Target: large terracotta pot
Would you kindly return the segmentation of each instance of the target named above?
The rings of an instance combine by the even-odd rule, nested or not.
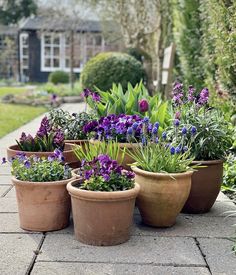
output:
[[[222,182],[223,174],[223,160],[215,160],[211,161],[195,161],[191,164],[196,165],[206,166],[204,167],[195,168],[198,170],[194,172],[192,178],[192,184],[189,196],[183,208],[182,212],[196,214],[205,213],[209,211],[213,205],[220,191]]]
[[[67,183],[73,179],[59,181],[49,182],[35,182],[21,181],[13,177],[12,181],[15,187],[18,206],[19,213],[20,227],[27,230],[44,232],[63,229],[69,225],[70,210],[71,206],[70,197],[66,189]]]
[[[140,188],[137,183],[133,189],[124,191],[106,192],[92,191],[82,190],[77,187],[80,183],[82,181],[78,179],[68,183],[67,188],[71,196],[72,204],[72,211],[73,215],[75,236],[77,240],[87,244],[101,246],[108,246],[120,244],[128,240],[130,236],[130,231],[133,219],[133,215],[135,200]]]
[[[138,144],[136,143],[119,143],[120,150],[118,158],[118,163],[123,166],[125,170],[131,170],[130,164],[134,163],[134,159],[126,153],[124,155],[123,161],[121,161],[122,156],[123,152],[121,150],[124,150],[122,149],[126,148],[132,151],[133,149],[134,148],[138,146]],[[90,143],[96,143],[101,141],[95,140],[89,140]]]
[[[52,155],[53,152],[36,152],[22,151],[20,150],[18,145],[13,145],[7,148],[7,157],[9,161],[12,157],[14,157],[18,154],[23,153],[28,157],[34,155],[38,157],[49,157],[47,156]],[[68,144],[66,143],[64,148],[63,155],[65,159],[65,163],[69,163],[68,164],[78,161],[73,151],[73,146],[72,144]]]
[[[169,227],[175,224],[176,218],[179,213],[187,199],[190,191],[191,185],[191,179],[192,171],[181,173],[172,174],[158,173],[148,172],[140,169],[136,167],[131,167],[135,173],[135,182],[140,185],[140,191],[136,203],[139,209],[142,219],[145,224],[157,227]]]

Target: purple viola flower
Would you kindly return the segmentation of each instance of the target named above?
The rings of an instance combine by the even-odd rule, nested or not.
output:
[[[135,177],[135,176],[134,172],[130,171],[126,171],[125,174],[127,177],[127,178],[131,179]]]
[[[139,108],[140,112],[147,112],[149,108],[149,104],[147,100],[145,99],[141,99],[139,102]]]
[[[187,133],[187,128],[184,126],[182,129],[181,133],[183,134],[181,135],[186,135]]]
[[[180,121],[177,119],[175,119],[174,122],[174,126],[178,127],[180,125]]]
[[[25,154],[26,153],[17,153],[16,158],[17,156],[17,158],[20,162],[24,162],[27,158]]]
[[[3,164],[7,163],[7,161],[5,157],[3,157],[2,160],[1,164]]]
[[[24,162],[24,166],[28,169],[31,167],[31,163],[27,160]]]
[[[103,174],[102,177],[103,177],[105,181],[109,181],[110,179],[110,178],[109,174]]]
[[[90,180],[89,179],[92,175],[92,170],[87,170],[86,172],[85,170],[84,176],[86,180]]]
[[[51,156],[47,156],[49,157],[47,158],[49,162],[53,162],[55,160],[55,156],[53,155],[49,155]]]
[[[170,152],[173,156],[174,155],[176,151],[175,149],[176,148],[172,146],[171,148],[170,146]]]
[[[56,94],[52,94],[51,99],[52,102],[55,102],[57,98],[57,95]]]
[[[92,91],[87,88],[85,88],[81,94],[82,97],[87,98],[91,95],[92,92],[90,92]]]

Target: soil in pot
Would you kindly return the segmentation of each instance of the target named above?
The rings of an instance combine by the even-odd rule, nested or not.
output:
[[[126,191],[106,192],[102,192],[82,190],[78,188],[80,184],[80,180],[78,179],[68,183],[67,188],[71,196],[72,204],[72,211],[73,215],[75,236],[77,240],[87,244],[99,246],[106,246],[117,245],[126,242],[130,237],[130,231],[132,224],[135,199],[139,191],[140,186],[136,184],[134,188]]]
[[[192,184],[189,196],[182,210],[182,212],[186,213],[197,214],[209,212],[215,202],[218,195],[220,191],[222,182],[223,174],[223,160],[214,160],[212,161],[194,161],[192,165],[200,165],[205,167],[196,168],[198,171],[194,171],[192,178]]]
[[[25,230],[45,232],[63,229],[69,225],[70,211],[71,206],[70,197],[66,189],[67,183],[73,179],[51,182],[27,182],[18,180],[13,177],[12,181],[15,187],[18,206],[19,213],[20,227]]]
[[[191,185],[191,179],[192,171],[181,173],[172,174],[156,173],[148,172],[140,169],[136,167],[131,167],[135,173],[135,182],[140,185],[140,191],[136,201],[136,203],[139,209],[143,222],[148,225],[156,227],[169,227],[175,224],[177,215],[179,214],[182,208],[188,197],[190,191]]]

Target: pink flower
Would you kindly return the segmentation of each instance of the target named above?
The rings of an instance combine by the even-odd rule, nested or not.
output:
[[[145,99],[141,99],[139,102],[139,106],[140,112],[144,112],[148,111],[149,107],[149,104],[147,100]]]

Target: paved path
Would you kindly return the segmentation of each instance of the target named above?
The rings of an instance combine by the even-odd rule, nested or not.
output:
[[[225,196],[221,193],[211,212],[203,215],[179,215],[175,226],[167,229],[157,229],[142,225],[137,208],[134,217],[134,224],[130,241],[124,244],[112,247],[95,247],[82,244],[74,240],[72,223],[68,229],[49,233],[30,233],[19,228],[15,191],[11,184],[9,167],[0,167],[0,275],[15,275],[19,274],[50,275],[54,274],[63,275],[79,274],[84,275],[95,275],[112,274],[123,275],[127,274],[144,275],[172,274],[187,275],[227,274],[231,275],[236,274],[236,256],[230,251],[233,244],[229,239],[235,235],[235,229],[231,226],[236,222],[236,218],[225,218],[224,211],[236,209],[235,205]],[[0,144],[0,152],[5,154],[5,147],[13,143],[15,139],[19,137],[20,131],[34,132],[38,127],[41,118],[37,118],[28,124],[1,139]],[[82,110],[82,104],[67,104],[62,107],[72,112]]]

